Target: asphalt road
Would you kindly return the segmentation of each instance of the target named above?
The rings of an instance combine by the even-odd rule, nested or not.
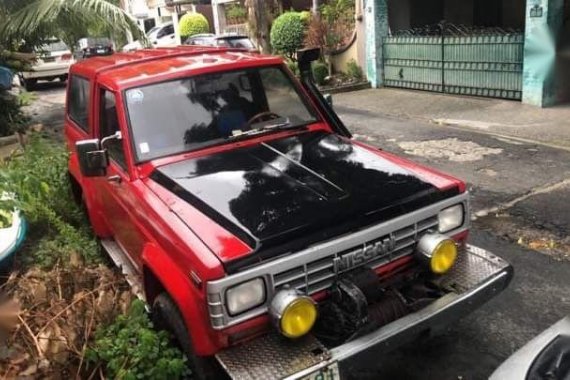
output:
[[[334,97],[335,107],[344,121],[359,139],[465,179],[473,196],[472,210],[482,216],[497,205],[505,205],[503,213],[516,220],[515,229],[525,228],[565,238],[570,224],[570,211],[565,200],[569,199],[570,152],[512,140],[408,120],[397,119],[386,116],[374,108],[374,99],[358,108],[349,108],[351,94],[341,94]],[[381,356],[373,354],[352,363],[349,374],[356,379],[486,379],[503,360],[544,329],[570,313],[570,261],[557,261],[551,256],[524,248],[512,242],[512,235],[508,240],[495,219],[493,223],[483,217],[474,222],[471,242],[502,256],[513,264],[516,273],[510,287],[495,299],[439,336],[404,346],[390,354]],[[57,82],[40,84],[36,92],[38,99],[29,110],[48,127],[47,131],[62,139],[64,85]]]
[[[561,239],[567,238],[570,222],[570,211],[567,204],[570,194],[570,188],[567,182],[570,177],[570,152],[469,131],[448,128],[414,120],[398,119],[384,115],[380,110],[374,110],[374,99],[356,109],[342,104],[352,104],[349,93],[334,96],[335,108],[356,138],[466,180],[472,195],[472,208],[474,213],[486,215],[488,210],[504,204],[502,217],[516,220],[515,230],[529,229],[540,235],[557,236]],[[556,260],[551,256],[521,247],[501,227],[501,219],[490,215],[474,221],[470,242],[489,250],[511,262],[515,269],[515,276],[509,288],[499,296],[440,336],[419,342],[415,342],[384,356],[370,355],[352,364],[349,373],[356,379],[486,379],[502,361],[540,332],[570,313],[570,260]]]

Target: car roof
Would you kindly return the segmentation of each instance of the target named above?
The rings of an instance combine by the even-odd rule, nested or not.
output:
[[[266,56],[255,53],[248,52],[242,49],[236,49],[206,46],[179,46],[171,48],[144,49],[127,53],[118,53],[108,56],[95,57],[78,62],[71,67],[71,73],[91,79],[97,78],[103,84],[113,90],[118,90],[137,85],[161,81],[179,76],[186,76],[205,71],[228,70],[250,66],[278,64],[282,63],[282,59],[274,56]]]

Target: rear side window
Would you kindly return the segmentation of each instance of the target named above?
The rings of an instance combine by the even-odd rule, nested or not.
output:
[[[72,76],[70,84],[68,112],[71,119],[84,131],[88,131],[88,108],[90,103],[89,80],[76,76]]]

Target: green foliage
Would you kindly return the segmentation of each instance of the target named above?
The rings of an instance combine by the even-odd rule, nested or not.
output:
[[[311,12],[307,11],[301,11],[300,14],[301,21],[306,25],[308,25],[312,17],[312,16]]]
[[[362,69],[357,63],[354,59],[348,60],[346,74],[350,79],[358,80],[362,80],[364,76],[363,73]]]
[[[15,96],[5,91],[0,91],[0,137],[11,135],[17,131],[23,130],[29,119],[21,112],[22,100]]]
[[[11,227],[13,222],[13,218],[12,213],[8,212],[10,211],[0,209],[0,228],[6,228]]]
[[[297,62],[291,60],[287,60],[286,65],[287,63],[288,68],[297,76],[301,75],[300,74],[300,72],[299,67]]]
[[[327,65],[325,63],[321,62],[315,62],[312,66],[313,75],[315,79],[315,81],[318,85],[322,85],[325,84],[326,79],[329,74]]]
[[[197,34],[208,33],[209,31],[209,25],[206,17],[201,14],[197,13],[186,13],[180,20],[179,24],[179,28],[180,34],[183,38],[189,37]]]
[[[119,316],[113,324],[97,331],[94,345],[87,352],[87,361],[96,365],[101,362],[105,363],[105,370],[107,378],[128,380],[143,379],[180,379],[189,374],[185,362],[186,360],[180,350],[169,345],[170,340],[168,333],[155,331],[145,311],[144,304],[138,300],[134,300],[127,315]]]
[[[302,20],[300,12],[285,12],[274,21],[271,29],[270,36],[271,45],[276,52],[285,55],[288,59],[293,59],[296,51],[302,47],[305,34],[306,25]]]
[[[0,193],[15,194],[16,198],[13,202],[0,202],[0,207],[6,211],[14,210],[14,206],[22,211],[30,224],[30,230],[35,243],[26,247],[23,253],[23,263],[37,265],[43,268],[49,268],[58,263],[66,266],[72,253],[80,253],[87,263],[96,263],[101,260],[95,241],[92,237],[85,217],[73,200],[67,175],[68,154],[64,147],[33,135],[31,141],[22,156],[15,157],[6,163],[0,164]]]
[[[244,6],[238,3],[233,3],[226,6],[226,16],[227,18],[235,23],[239,23],[246,22],[247,20],[248,15],[247,10]]]

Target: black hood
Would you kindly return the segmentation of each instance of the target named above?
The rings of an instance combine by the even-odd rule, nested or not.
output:
[[[322,132],[309,132],[256,145],[167,165],[156,169],[151,178],[200,210],[253,248],[255,252],[238,262],[226,263],[227,267],[233,269],[294,250],[339,234],[363,228],[407,213],[456,194],[458,189],[443,192],[394,163],[335,135]]]

